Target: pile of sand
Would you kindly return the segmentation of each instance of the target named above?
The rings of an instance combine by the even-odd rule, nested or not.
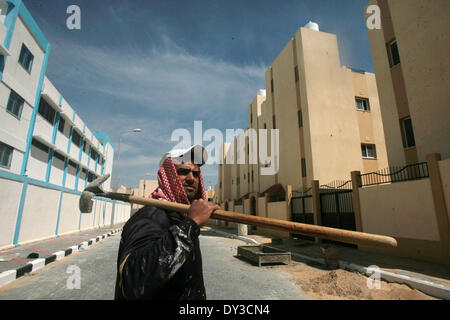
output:
[[[307,295],[310,299],[321,300],[325,299],[330,300],[425,300],[436,299],[427,295],[406,285],[385,282],[381,280],[379,289],[376,288],[370,289],[367,283],[368,277],[361,274],[340,269],[334,270],[325,270],[301,264],[294,263],[283,268],[291,274],[297,283]]]

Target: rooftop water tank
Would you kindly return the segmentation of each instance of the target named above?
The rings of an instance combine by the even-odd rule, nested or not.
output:
[[[319,25],[317,23],[309,21],[305,26],[305,28],[307,28],[311,30],[318,31],[319,31]]]

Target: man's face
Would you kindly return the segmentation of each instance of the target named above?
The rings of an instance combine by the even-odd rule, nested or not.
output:
[[[174,164],[179,177],[183,187],[186,192],[188,199],[192,202],[197,194],[199,183],[200,169],[198,165],[189,163],[182,164]]]

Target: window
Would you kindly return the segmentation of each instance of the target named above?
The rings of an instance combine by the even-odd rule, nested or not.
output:
[[[274,115],[273,117],[273,127],[275,130],[276,126],[276,119]]]
[[[267,127],[265,122],[264,125],[264,129],[268,128]]]
[[[13,148],[10,146],[1,142],[0,143],[0,166],[8,168],[10,168],[11,164],[12,156],[13,152]]]
[[[65,121],[65,119],[61,117],[60,117],[59,121],[58,130],[62,133],[64,133]]]
[[[59,153],[58,152],[54,152],[54,157],[58,159],[63,162],[65,162],[65,157]]]
[[[92,174],[90,171],[88,174],[88,182],[91,182],[97,178],[95,174]]]
[[[271,92],[274,92],[274,82],[272,78],[271,81]]]
[[[25,69],[28,73],[31,73],[32,66],[34,57],[28,48],[23,44],[22,45],[22,46],[19,58],[19,62]]]
[[[84,153],[88,154],[88,151],[86,150],[90,150],[88,148],[88,143],[85,139],[84,142],[83,149]]]
[[[392,67],[400,63],[400,59],[399,52],[396,39],[388,44],[388,50],[390,62],[390,66]]]
[[[74,169],[77,169],[77,164],[70,160],[69,159],[68,165]]]
[[[376,154],[375,145],[369,144],[362,144],[361,147],[362,153],[362,157],[365,158],[375,159],[376,158]]]
[[[24,103],[24,99],[15,92],[16,91],[11,90],[7,106],[7,110],[14,115],[20,119]]]
[[[55,123],[55,119],[56,111],[41,97],[39,105],[38,113],[44,118],[48,121],[53,125]]]
[[[298,82],[299,81],[299,77],[298,66],[295,66],[294,73],[295,71],[295,82]]]
[[[80,147],[81,143],[81,135],[75,130],[73,130],[72,137],[72,142],[79,147]]]
[[[305,158],[302,158],[301,161],[302,173],[302,177],[306,177],[307,176],[306,171],[306,162]]]
[[[299,128],[302,128],[303,127],[303,123],[302,112],[300,109],[298,112],[298,116]]]
[[[91,157],[94,161],[97,160],[97,159],[99,155],[93,148],[91,152]]]
[[[39,141],[35,139],[32,140],[32,145],[37,148],[47,153],[49,152],[49,147],[48,147]]]
[[[365,111],[369,111],[370,110],[369,106],[369,102],[368,99],[362,98],[356,98],[356,106],[357,110]]]
[[[415,141],[414,135],[411,118],[409,117],[408,117],[401,120],[402,133],[403,139],[404,148],[408,148],[416,146]]]
[[[237,180],[237,185],[240,185],[240,177],[238,177]]]

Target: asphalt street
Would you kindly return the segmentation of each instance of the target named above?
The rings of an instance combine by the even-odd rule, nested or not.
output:
[[[120,238],[120,233],[117,234],[94,245],[87,250],[75,253],[62,260],[51,264],[37,271],[0,288],[0,300],[110,300],[114,298],[114,290],[116,274],[116,264],[117,254]],[[236,257],[237,246],[246,244],[240,240],[225,238],[211,232],[205,232],[200,237],[203,260],[205,283],[208,300],[293,300],[306,299],[305,293],[295,283],[288,273],[270,266],[258,267]]]

